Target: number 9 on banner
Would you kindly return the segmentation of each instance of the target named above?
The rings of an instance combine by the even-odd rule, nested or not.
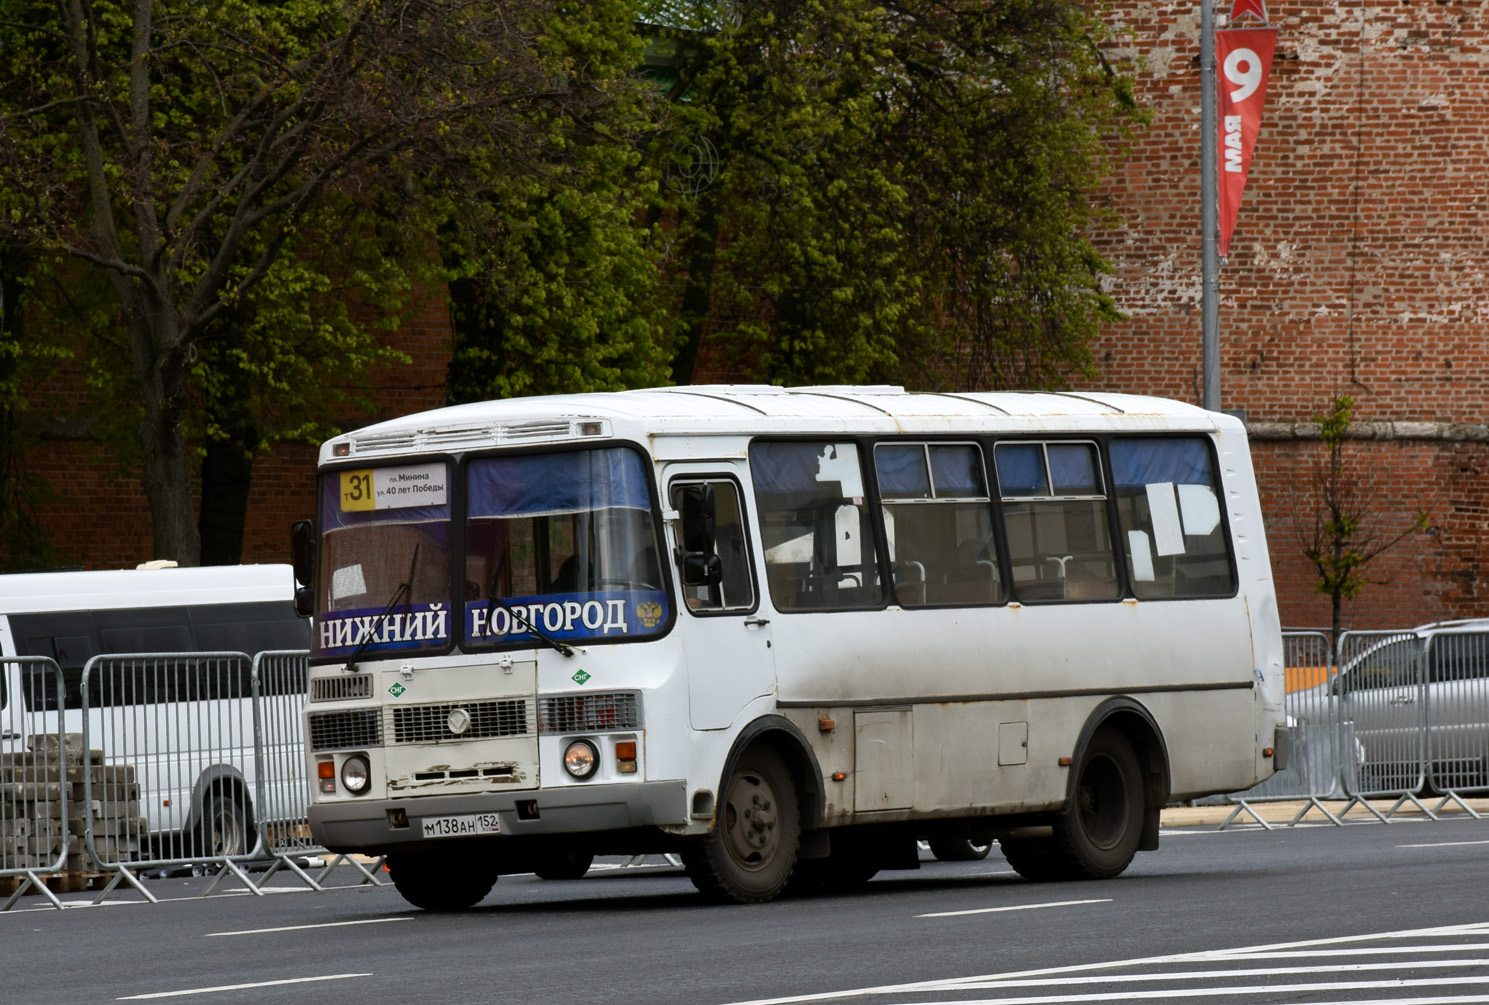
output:
[[[1231,101],[1237,103],[1244,101],[1252,95],[1263,82],[1263,72],[1262,63],[1257,54],[1251,48],[1237,48],[1229,53],[1225,59],[1223,68],[1226,79],[1238,87],[1229,94]]]

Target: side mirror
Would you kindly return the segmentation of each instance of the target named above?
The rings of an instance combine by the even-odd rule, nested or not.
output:
[[[309,587],[297,587],[294,594],[294,609],[298,617],[305,618],[311,617],[314,612],[314,591]]]
[[[722,580],[721,559],[715,554],[688,554],[682,560],[682,578],[685,586],[714,586],[720,584]]]
[[[291,545],[291,554],[294,578],[297,587],[311,587],[313,583],[315,537],[312,523],[306,519],[292,524]],[[297,590],[297,607],[299,602]]]
[[[688,484],[680,489],[679,507],[681,515],[682,548],[687,552],[693,553],[712,554],[715,549],[715,497],[713,487],[707,484]]]

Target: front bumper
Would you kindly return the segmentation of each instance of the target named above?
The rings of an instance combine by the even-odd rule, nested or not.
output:
[[[685,780],[661,781],[468,794],[435,795],[389,799],[312,804],[308,816],[312,838],[323,847],[337,852],[378,851],[424,841],[421,823],[423,818],[495,812],[502,836],[520,836],[605,831],[647,826],[687,825],[689,819]],[[407,813],[407,827],[393,827],[389,811],[397,808]]]

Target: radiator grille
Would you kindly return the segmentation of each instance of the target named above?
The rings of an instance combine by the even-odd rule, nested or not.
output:
[[[309,742],[313,751],[376,747],[382,745],[382,733],[380,719],[377,707],[341,711],[316,712],[308,714]]]
[[[546,733],[596,732],[640,729],[641,723],[638,694],[633,692],[605,693],[545,696],[539,699],[539,732]]]
[[[369,673],[331,677],[320,677],[311,679],[310,701],[315,702],[370,698],[372,694],[372,677]]]
[[[390,709],[392,742],[396,744],[461,741],[530,734],[532,730],[529,721],[529,702],[521,699],[477,702],[455,702],[438,704],[394,707]],[[456,709],[463,709],[469,717],[469,726],[458,734],[449,729],[450,716]]]

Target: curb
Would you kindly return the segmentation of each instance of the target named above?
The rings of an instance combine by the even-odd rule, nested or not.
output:
[[[1379,822],[1379,817],[1355,800],[1319,800],[1316,804],[1304,799],[1272,802],[1246,802],[1251,814],[1243,808],[1232,824],[1258,826],[1252,813],[1271,824],[1289,824],[1293,822],[1329,823],[1319,806],[1323,807],[1336,817],[1349,822]],[[1458,803],[1450,800],[1438,807],[1442,797],[1420,797],[1416,806],[1408,799],[1393,814],[1392,807],[1398,805],[1395,798],[1370,800],[1369,805],[1392,819],[1432,819],[1433,814],[1438,817],[1460,816],[1472,819]],[[1191,827],[1222,824],[1236,811],[1240,802],[1224,804],[1168,807],[1161,811],[1161,826],[1165,828]],[[1489,816],[1489,798],[1472,798],[1462,800],[1476,813]]]

